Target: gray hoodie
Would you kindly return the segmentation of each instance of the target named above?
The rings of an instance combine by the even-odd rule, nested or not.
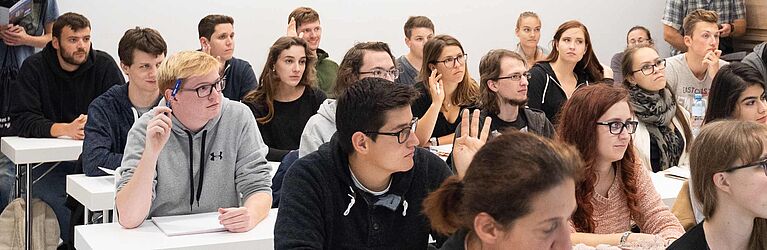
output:
[[[765,47],[767,47],[767,41],[762,43],[755,46],[753,52],[748,54],[747,56],[743,58],[742,62],[747,64],[753,67],[758,70],[761,74],[765,83],[767,83],[767,58],[765,58]]]
[[[316,114],[309,119],[302,133],[299,148],[299,158],[318,150],[319,146],[327,142],[329,142],[332,136],[337,131],[335,120],[336,109],[337,105],[336,100],[332,99],[326,99],[320,106]]]
[[[147,217],[176,215],[209,212],[215,211],[220,207],[240,207],[250,195],[259,192],[271,193],[271,183],[270,168],[265,158],[269,148],[264,144],[251,112],[244,104],[222,97],[220,114],[206,124],[199,132],[193,133],[186,129],[173,115],[172,134],[158,157],[152,193],[152,204]],[[141,116],[128,133],[127,141],[121,165],[117,170],[119,177],[116,185],[117,193],[130,181],[144,150],[147,124],[154,115],[154,111],[150,111]],[[160,105],[165,106],[165,100],[161,99]]]

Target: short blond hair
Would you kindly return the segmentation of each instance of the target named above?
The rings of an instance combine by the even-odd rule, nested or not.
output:
[[[183,51],[175,54],[170,57],[160,65],[157,76],[158,86],[161,92],[162,93],[169,89],[173,88],[174,82],[178,79],[186,79],[190,77],[202,76],[219,69],[220,64],[218,60],[209,54],[199,51]],[[182,81],[182,87],[185,81]]]
[[[695,25],[700,22],[704,22],[716,24],[718,23],[719,16],[718,16],[717,12],[702,9],[698,9],[688,14],[683,20],[683,29],[684,35],[692,36]]]

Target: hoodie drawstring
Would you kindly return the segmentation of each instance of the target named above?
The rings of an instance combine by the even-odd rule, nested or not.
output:
[[[195,199],[199,208],[200,204],[199,200],[200,200],[203,183],[204,179],[205,165],[205,144],[207,134],[207,130],[203,130],[201,147],[200,162],[200,169],[198,181],[198,185],[195,198],[195,188],[193,174],[193,136],[190,132],[185,130],[188,136],[189,142],[189,171],[190,193],[190,212],[193,208],[193,206]]]
[[[347,194],[351,199],[349,204],[348,204],[347,208],[344,212],[343,215],[346,216],[349,214],[350,210],[353,206],[355,204],[356,200],[355,198],[356,194],[351,186],[349,186],[350,190],[351,190],[351,194]]]
[[[408,208],[408,204],[406,200],[404,198],[403,200],[403,211],[402,216],[405,217],[406,215],[407,210]]]

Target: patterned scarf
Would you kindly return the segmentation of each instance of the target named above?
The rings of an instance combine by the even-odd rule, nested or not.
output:
[[[674,97],[668,87],[656,93],[649,92],[634,85],[628,87],[631,97],[629,103],[633,109],[638,120],[646,125],[648,131],[652,141],[656,142],[660,150],[660,163],[659,170],[664,170],[673,166],[677,165],[682,153],[684,144],[683,139],[677,135],[676,130],[671,128],[672,124],[672,120],[675,116],[677,107]]]

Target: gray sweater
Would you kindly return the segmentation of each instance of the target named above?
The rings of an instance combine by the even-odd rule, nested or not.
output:
[[[194,133],[188,131],[176,118],[172,116],[172,134],[158,157],[152,195],[152,204],[147,217],[199,213],[216,211],[220,207],[240,207],[250,195],[259,192],[271,193],[271,183],[270,168],[266,163],[265,157],[269,148],[264,144],[251,112],[244,104],[222,97],[221,113],[206,124],[201,131]],[[121,165],[117,170],[119,177],[116,186],[118,192],[130,181],[141,157],[145,147],[146,129],[148,121],[155,115],[153,110],[139,117],[128,133],[127,141]],[[159,105],[165,106],[164,98]]]

